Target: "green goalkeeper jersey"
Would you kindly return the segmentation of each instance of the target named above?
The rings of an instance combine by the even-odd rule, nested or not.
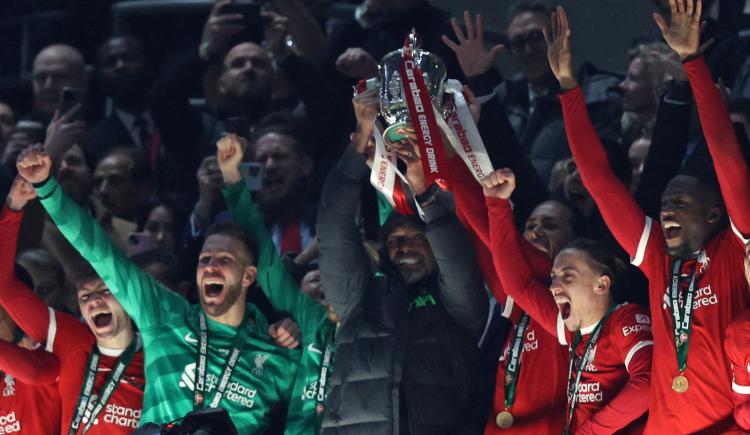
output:
[[[136,266],[112,243],[99,225],[64,193],[55,179],[51,178],[35,188],[43,205],[62,233],[93,267],[137,325],[144,340],[146,384],[141,422],[166,423],[182,417],[193,409],[193,391],[196,380],[196,365],[200,332],[199,317],[202,310],[201,305],[191,305],[182,297],[168,290]],[[244,322],[247,338],[241,345],[240,356],[219,406],[226,409],[241,434],[263,433],[270,421],[269,414],[276,403],[289,400],[300,357],[299,351],[285,349],[274,345],[267,333],[268,321],[253,305],[247,304],[246,314],[252,321]],[[239,330],[207,319],[208,333],[207,371],[205,389],[208,398],[215,391],[233,339]]]
[[[299,325],[302,337],[301,344],[301,360],[288,409],[285,432],[286,435],[313,435],[319,433],[326,392],[326,384],[333,368],[334,337],[336,328],[334,323],[328,320],[325,308],[308,296],[301,292],[293,277],[287,272],[281,258],[277,254],[272,238],[259,211],[252,201],[251,194],[242,181],[223,188],[224,196],[234,221],[243,227],[256,241],[259,252],[257,282],[276,310],[288,313]]]

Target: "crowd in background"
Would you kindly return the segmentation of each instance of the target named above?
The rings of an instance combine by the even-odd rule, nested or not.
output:
[[[364,0],[329,33],[325,1],[275,0],[262,4],[217,0],[204,23],[198,46],[166,51],[153,34],[117,33],[102,39],[49,44],[34,54],[30,76],[0,79],[0,197],[8,199],[0,220],[0,387],[0,433],[131,433],[139,424],[165,425],[196,409],[225,408],[240,433],[412,434],[505,433],[739,433],[750,428],[750,364],[748,315],[750,271],[750,45],[730,23],[709,17],[710,0],[655,0],[655,31],[632,42],[625,73],[607,71],[579,58],[574,66],[569,40],[584,23],[569,23],[564,10],[536,0],[522,0],[510,7],[500,40],[490,43],[478,14],[454,17],[422,0]],[[419,33],[421,48],[442,58],[450,78],[459,79],[494,171],[479,182],[450,154],[446,183],[427,184],[414,131],[392,143],[404,174],[405,205],[389,204],[370,184],[376,117],[382,105],[376,91],[351,92],[360,82],[377,76],[381,57],[400,48],[412,27]],[[504,78],[493,66],[498,56],[510,55],[519,74]],[[97,363],[109,367],[105,374],[87,376],[87,367]]]

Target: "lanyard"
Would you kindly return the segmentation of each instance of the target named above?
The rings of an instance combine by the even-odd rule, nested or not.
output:
[[[685,300],[681,310],[679,303],[680,286],[679,283],[682,259],[675,259],[672,264],[672,268],[669,297],[673,320],[673,328],[678,368],[681,374],[686,368],[689,343],[691,332],[693,301],[695,297],[695,286],[697,275],[697,263],[690,280]]]
[[[206,376],[208,345],[208,333],[205,315],[202,311],[199,316],[199,320],[200,334],[198,352],[198,360],[196,366],[196,381],[194,391],[194,409],[202,408],[204,403],[204,395]],[[224,364],[218,387],[212,399],[209,403],[209,407],[214,408],[218,406],[228,385],[236,365],[239,359],[239,355],[246,335],[245,328],[247,316],[240,326],[237,333],[231,343],[231,349]]]
[[[505,409],[510,409],[514,403],[516,388],[520,374],[521,358],[521,354],[523,351],[523,342],[526,330],[529,322],[529,318],[528,314],[524,313],[516,327],[516,331],[510,351],[510,356],[509,361],[505,369],[504,390],[504,401]]]
[[[82,432],[84,434],[90,429],[98,415],[106,405],[123,377],[126,370],[129,364],[136,352],[137,345],[140,339],[136,336],[118,358],[114,367],[102,390],[100,395],[90,414]],[[69,435],[76,434],[79,428],[89,406],[101,357],[98,347],[94,344],[87,361],[87,373],[80,392],[79,398],[74,417],[68,432]]]
[[[602,328],[608,318],[618,307],[613,304],[602,319],[597,323],[590,339],[585,348],[578,367],[569,401],[568,414],[563,433],[568,434],[569,432],[578,398],[578,387],[585,367],[589,362],[590,350],[596,345]],[[571,392],[571,377],[575,364],[576,359],[575,350],[582,339],[582,335],[579,329],[575,334],[570,350],[570,361],[569,366],[567,391]]]
[[[317,394],[316,399],[317,404],[324,404],[325,400],[325,391],[328,378],[328,373],[330,369],[332,361],[333,345],[329,343],[326,346],[322,361],[321,366],[320,372],[318,380],[318,390]]]

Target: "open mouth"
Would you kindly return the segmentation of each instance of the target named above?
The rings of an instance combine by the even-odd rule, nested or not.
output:
[[[677,224],[672,222],[663,223],[663,228],[666,240],[672,239],[677,237],[681,234],[682,230],[681,226]]]
[[[220,296],[224,288],[224,283],[220,281],[213,279],[208,279],[204,281],[204,294],[208,297],[215,297]]]
[[[98,328],[104,328],[110,325],[112,321],[112,313],[97,313],[92,318],[94,325]]]
[[[571,311],[571,306],[570,301],[566,298],[556,298],[555,301],[559,309],[562,320],[566,320],[570,317]]]

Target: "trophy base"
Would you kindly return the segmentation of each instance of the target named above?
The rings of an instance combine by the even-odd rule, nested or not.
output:
[[[406,133],[406,122],[398,122],[393,124],[386,128],[383,134],[384,138],[389,142],[393,143],[405,140],[407,136]]]

